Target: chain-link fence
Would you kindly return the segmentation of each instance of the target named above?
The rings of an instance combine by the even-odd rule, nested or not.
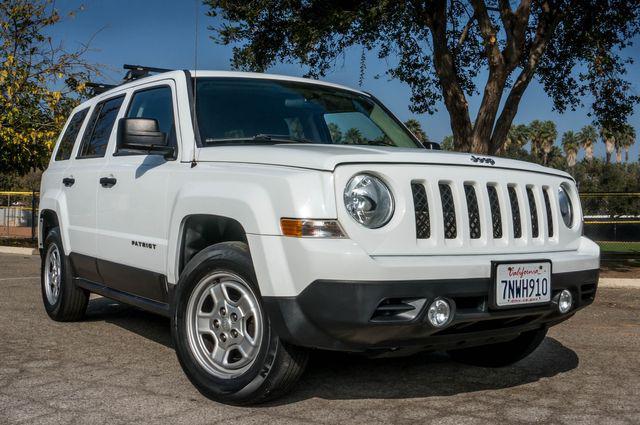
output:
[[[581,198],[584,217],[584,229],[585,235],[595,241],[600,245],[603,255],[614,255],[640,256],[640,192],[592,192],[581,194]]]
[[[0,245],[2,239],[35,239],[37,227],[37,216],[39,196],[39,192],[0,191]]]

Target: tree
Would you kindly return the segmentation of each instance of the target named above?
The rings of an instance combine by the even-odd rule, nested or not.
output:
[[[428,142],[430,141],[426,133],[423,129],[419,121],[412,118],[405,121],[405,125],[413,134],[417,138],[422,142]]]
[[[543,164],[548,166],[549,162],[549,155],[553,147],[557,137],[557,131],[555,123],[548,120],[543,122],[541,133],[542,146],[543,156]]]
[[[530,137],[530,132],[529,127],[523,124],[512,126],[508,134],[506,146],[507,148],[514,147],[519,149],[524,147],[529,141]]]
[[[330,133],[331,140],[335,143],[341,143],[342,141],[342,133],[338,125],[334,123],[329,123],[328,125],[328,129]]]
[[[542,150],[542,146],[544,142],[544,125],[542,121],[538,120],[533,120],[529,125],[529,129],[531,144],[531,154],[534,156],[538,156]]]
[[[449,135],[445,137],[444,138],[442,142],[441,145],[442,150],[451,151],[455,150],[454,149],[454,140],[452,135]]]
[[[568,166],[571,168],[575,167],[580,144],[579,143],[578,138],[573,131],[568,131],[563,134],[562,139],[562,145],[566,158]]]
[[[23,175],[32,170],[42,169],[47,161],[56,138],[70,111],[77,103],[77,97],[73,94],[84,91],[84,83],[96,69],[81,59],[88,48],[86,44],[76,51],[67,51],[47,35],[51,27],[61,20],[57,11],[51,8],[51,2],[46,0],[3,0],[0,4],[0,112],[0,173]]]
[[[593,160],[593,148],[594,144],[597,139],[597,133],[595,127],[591,125],[585,125],[580,131],[577,135],[577,137],[581,147],[585,150],[585,160],[589,161]]]
[[[521,0],[517,3],[506,0],[485,1],[435,0],[357,0],[345,1],[301,0],[284,2],[275,0],[203,0],[209,7],[208,15],[219,18],[220,25],[212,28],[216,42],[234,45],[232,65],[240,69],[263,71],[278,62],[296,62],[306,67],[308,77],[323,77],[352,49],[361,49],[360,81],[366,71],[367,50],[388,64],[387,76],[408,83],[412,92],[412,112],[434,113],[438,101],[442,100],[448,112],[456,150],[492,154],[501,151],[523,95],[534,77],[538,79],[559,112],[582,105],[583,95],[590,94],[595,100],[591,106],[597,122],[623,124],[639,97],[632,94],[625,73],[630,62],[622,54],[639,28],[640,2],[621,0]],[[470,115],[468,97],[483,92],[475,120]],[[482,87],[476,86],[481,70],[486,71],[486,84]]]
[[[635,142],[636,135],[635,130],[630,124],[625,124],[618,133],[618,137],[616,140],[617,148],[620,149],[620,157],[617,162],[621,162],[622,158],[621,151],[624,150],[625,156],[625,162],[629,163],[629,152],[630,148]]]
[[[358,129],[354,128],[349,128],[344,134],[343,143],[348,144],[364,144],[366,141],[364,137],[360,131]]]
[[[611,163],[611,157],[613,152],[615,148],[615,131],[608,127],[600,127],[600,135],[605,145],[606,155],[606,162],[607,164]]]

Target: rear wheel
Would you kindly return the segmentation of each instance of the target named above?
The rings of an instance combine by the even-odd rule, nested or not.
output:
[[[512,364],[524,358],[530,354],[539,346],[546,336],[547,328],[524,332],[514,339],[510,341],[499,343],[448,351],[449,355],[455,360],[462,363],[478,366],[487,367],[504,367]]]
[[[184,269],[176,293],[176,306],[172,322],[172,335],[177,355],[185,373],[202,394],[214,400],[232,404],[249,404],[258,403],[280,396],[292,387],[302,373],[307,361],[307,351],[282,342],[271,328],[268,317],[264,310],[247,245],[239,242],[226,242],[211,246],[195,256]]]
[[[43,302],[47,313],[54,321],[73,321],[81,319],[86,311],[89,295],[87,291],[76,286],[71,273],[71,267],[68,259],[65,255],[58,226],[50,230],[46,236],[43,246],[43,252],[41,268],[41,286]]]

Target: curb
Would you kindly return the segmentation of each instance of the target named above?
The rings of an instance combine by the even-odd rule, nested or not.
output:
[[[39,251],[38,249],[30,248],[19,247],[7,246],[0,246],[0,253],[6,254],[29,255],[39,255]]]
[[[613,288],[636,289],[640,289],[640,279],[626,278],[600,278],[598,286],[604,288]]]

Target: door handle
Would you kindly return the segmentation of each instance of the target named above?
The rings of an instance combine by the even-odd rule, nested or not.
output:
[[[72,177],[66,177],[62,179],[62,183],[67,187],[73,186],[75,182],[75,179]]]
[[[104,187],[107,188],[113,187],[116,184],[117,180],[115,177],[103,177],[99,179],[100,184]]]

